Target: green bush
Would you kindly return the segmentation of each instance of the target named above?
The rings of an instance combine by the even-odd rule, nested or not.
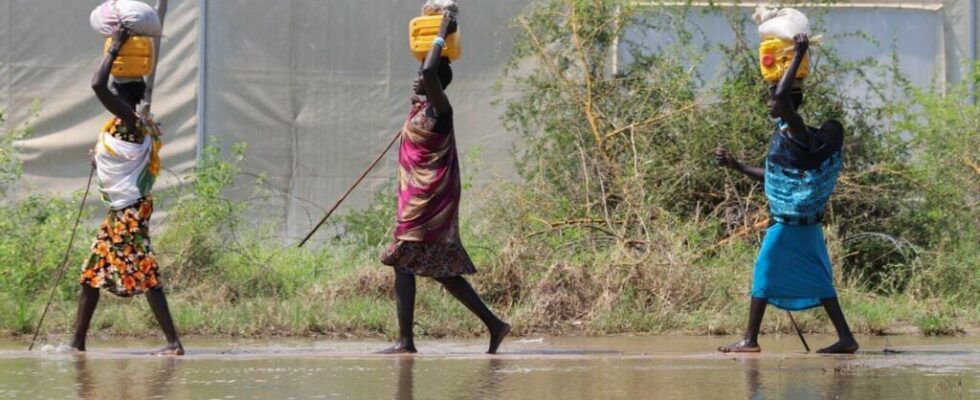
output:
[[[488,214],[499,228],[491,236],[506,239],[497,269],[490,286],[513,286],[514,276],[527,283],[509,291],[533,300],[545,289],[564,293],[583,308],[563,320],[599,317],[602,325],[624,326],[609,316],[637,309],[661,314],[667,329],[686,327],[673,313],[739,312],[744,300],[752,258],[768,216],[761,185],[715,166],[711,154],[716,147],[726,147],[750,163],[762,165],[772,127],[767,115],[768,88],[759,77],[755,49],[741,36],[748,17],[744,12],[711,7],[703,12],[726,17],[737,40],[733,46],[707,42],[688,18],[695,11],[688,7],[644,7],[628,1],[543,0],[534,2],[515,22],[516,44],[507,77],[518,95],[506,100],[505,124],[524,138],[517,156],[521,180],[488,202]],[[975,75],[947,91],[913,89],[893,68],[870,59],[844,61],[834,54],[833,43],[838,38],[869,38],[857,31],[831,36],[813,54],[814,68],[807,82],[803,117],[812,123],[834,118],[845,125],[845,167],[828,211],[828,239],[842,285],[868,293],[920,299],[964,298],[951,304],[975,311],[978,241],[978,115],[971,99]],[[725,68],[716,78],[702,77],[694,67],[710,52],[721,52]],[[537,281],[561,264],[563,273],[579,277],[577,284],[556,289]],[[647,32],[668,38],[659,49],[630,40]],[[616,45],[628,54],[614,70],[609,56]],[[877,76],[889,77],[905,95],[891,93]],[[858,98],[840,89],[853,86],[868,88]],[[705,326],[705,321],[687,320],[693,329]]]
[[[230,244],[231,233],[241,228],[243,215],[247,210],[246,204],[226,199],[224,192],[236,179],[240,171],[239,164],[244,159],[246,148],[244,144],[235,145],[228,157],[222,156],[218,141],[213,140],[205,149],[186,184],[177,187],[169,193],[171,203],[164,203],[161,208],[172,210],[162,232],[155,240],[155,248],[168,267],[173,286],[178,286],[201,281],[220,274],[223,269],[217,261]]]
[[[38,295],[51,289],[65,255],[66,247],[80,204],[81,192],[67,199],[35,195],[19,198],[15,196],[21,178],[22,164],[16,144],[18,140],[28,137],[32,133],[28,124],[23,127],[3,134],[0,140],[0,231],[5,232],[0,238],[0,298],[4,305],[0,314],[0,331],[27,332],[33,328],[34,319],[41,313],[39,309],[46,297]],[[78,270],[84,253],[86,239],[79,239],[72,250],[67,267],[69,276]],[[57,293],[62,298],[71,295],[77,275],[62,280]],[[87,209],[82,218],[92,216]],[[4,114],[0,111],[0,124]],[[81,232],[80,238],[87,233]]]

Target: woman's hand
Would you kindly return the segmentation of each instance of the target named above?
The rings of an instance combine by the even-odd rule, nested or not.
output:
[[[127,127],[132,127],[136,118],[134,109],[108,87],[110,82],[113,65],[119,56],[119,52],[125,43],[131,36],[131,31],[123,26],[119,26],[113,32],[111,36],[112,43],[110,48],[104,56],[101,64],[92,77],[91,86],[97,97],[102,104],[106,109],[125,123]]]
[[[795,52],[797,57],[802,57],[808,51],[809,45],[809,39],[807,34],[799,34],[794,37],[794,44]]]
[[[765,171],[761,168],[744,165],[739,161],[724,148],[720,148],[715,151],[714,155],[717,161],[720,166],[729,168],[745,175],[751,179],[760,182],[764,182]]]
[[[457,32],[458,30],[458,23],[456,13],[450,11],[446,11],[443,18],[439,36],[445,38]]]
[[[113,31],[110,52],[114,53],[118,53],[121,48],[125,43],[132,35],[130,30],[121,25]]]
[[[720,166],[729,168],[736,169],[740,162],[725,149],[720,148],[715,151],[714,155],[716,160]]]

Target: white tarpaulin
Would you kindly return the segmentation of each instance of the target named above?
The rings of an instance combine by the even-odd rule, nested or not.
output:
[[[25,161],[26,190],[53,192],[71,192],[83,189],[88,172],[88,152],[95,144],[99,130],[110,117],[95,97],[91,88],[91,78],[101,59],[103,38],[91,29],[87,17],[101,1],[95,0],[1,0],[0,5],[0,108],[6,110],[7,129],[30,121],[34,133],[22,142]],[[190,0],[172,0],[164,34],[154,110],[163,124],[165,145],[162,153],[167,168],[178,173],[192,167],[195,159],[195,145],[197,72],[196,29],[198,1]],[[172,173],[162,172],[161,185],[173,184]],[[32,104],[39,101],[37,118],[33,118]]]
[[[219,138],[226,148],[240,141],[250,145],[244,171],[252,175],[265,175],[276,195],[263,203],[258,216],[279,225],[290,239],[302,235],[323,212],[311,203],[327,208],[385,145],[407,115],[412,82],[419,67],[407,46],[407,23],[420,12],[422,0],[172,0],[166,24],[154,109],[165,129],[164,166],[180,175],[193,166],[203,137]],[[108,116],[91,93],[89,82],[100,58],[101,40],[89,27],[88,15],[100,0],[0,0],[0,107],[8,111],[7,129],[31,120],[31,102],[40,100],[40,116],[33,120],[34,134],[24,141],[26,191],[69,192],[82,189],[87,173],[86,151],[95,143],[97,131]],[[976,53],[976,35],[971,16],[978,12],[969,0],[917,3],[899,9],[893,1],[876,6],[836,5],[817,29],[830,34],[863,28],[882,40],[883,49],[872,49],[859,42],[842,38],[836,47],[847,57],[886,57],[895,38],[904,71],[920,84],[962,77],[962,63]],[[530,0],[462,0],[460,25],[465,45],[464,57],[453,65],[456,79],[448,92],[453,104],[465,170],[468,149],[480,148],[488,169],[512,172],[510,153],[516,138],[501,127],[501,107],[493,105],[494,87],[510,52],[510,21]],[[391,156],[353,196],[350,205],[362,204],[395,175]],[[726,23],[716,17],[697,17],[712,40],[726,40]],[[174,184],[169,172],[163,172],[161,183]],[[478,183],[493,175],[466,176]]]
[[[249,156],[244,168],[250,174],[265,174],[271,187],[285,194],[262,206],[265,216],[287,223],[286,231],[290,237],[302,236],[324,212],[306,201],[328,207],[388,143],[404,121],[409,110],[412,83],[421,66],[408,49],[408,21],[419,15],[423,1],[362,0],[356,1],[284,1],[271,8],[265,0],[208,1],[204,132],[225,142],[248,142]],[[510,53],[509,22],[527,0],[462,1],[460,23],[465,51],[462,59],[453,64],[454,80],[447,93],[453,102],[457,134],[465,165],[467,148],[481,147],[495,162],[504,162],[514,139],[501,128],[499,111],[490,104],[495,96],[493,88]],[[351,198],[351,206],[364,202],[386,182],[394,184],[394,153],[390,156]]]

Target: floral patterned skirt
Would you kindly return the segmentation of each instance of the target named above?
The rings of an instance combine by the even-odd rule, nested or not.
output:
[[[427,277],[438,278],[447,278],[476,273],[476,269],[460,240],[457,229],[451,229],[440,240],[429,242],[413,242],[398,240],[393,243],[381,254],[380,258],[382,263],[393,268],[398,272]]]
[[[149,290],[159,288],[159,267],[151,247],[149,235],[149,224],[153,209],[153,201],[151,197],[145,197],[133,205],[121,210],[110,210],[98,233],[96,240],[91,249],[91,256],[82,269],[81,284],[96,288],[101,288],[121,297],[127,297],[144,293]]]

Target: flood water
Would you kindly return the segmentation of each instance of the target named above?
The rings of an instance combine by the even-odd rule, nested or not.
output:
[[[667,337],[535,338],[507,341],[498,356],[483,355],[484,342],[420,340],[418,346],[422,354],[415,356],[375,356],[371,352],[385,347],[386,343],[357,341],[215,341],[190,339],[185,343],[190,353],[182,358],[161,358],[142,355],[156,344],[123,339],[91,343],[88,355],[23,351],[24,342],[0,342],[0,399],[437,399],[937,399],[980,399],[980,338],[862,337],[862,352],[852,356],[821,356],[805,354],[797,337],[763,337],[764,354],[728,356],[712,352],[715,347],[732,342],[734,337]],[[813,348],[831,343],[832,337],[809,337]]]

